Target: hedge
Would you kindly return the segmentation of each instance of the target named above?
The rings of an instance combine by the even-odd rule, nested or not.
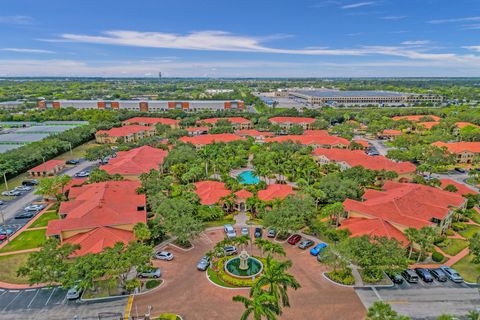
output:
[[[338,283],[345,285],[353,285],[355,284],[355,280],[353,276],[351,268],[347,268],[339,270],[328,272],[324,274],[331,280]]]
[[[435,262],[442,262],[444,258],[444,255],[441,253],[436,251],[432,253],[432,260]]]

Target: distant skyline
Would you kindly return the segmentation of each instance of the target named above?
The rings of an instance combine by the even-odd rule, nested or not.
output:
[[[163,77],[437,77],[463,77],[480,76],[480,1],[476,0],[287,0],[230,1],[226,0],[138,0],[134,1],[90,0],[75,1],[49,0],[0,1],[0,77],[13,76],[55,76],[156,77],[161,70]]]

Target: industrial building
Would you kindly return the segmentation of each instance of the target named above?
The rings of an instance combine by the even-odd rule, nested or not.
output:
[[[244,102],[240,100],[207,100],[185,101],[148,100],[62,100],[50,101],[45,100],[39,101],[38,106],[41,109],[47,109],[52,108],[54,109],[72,107],[76,109],[97,109],[114,110],[118,109],[125,110],[147,112],[159,112],[171,110],[182,110],[192,112],[208,110],[212,111],[231,110],[244,110]]]
[[[344,91],[329,89],[297,89],[291,90],[287,89],[278,91],[269,94],[275,98],[288,98],[299,103],[309,106],[365,106],[369,105],[390,106],[406,106],[429,103],[430,104],[440,104],[444,101],[442,95],[428,94],[419,94],[384,91]]]

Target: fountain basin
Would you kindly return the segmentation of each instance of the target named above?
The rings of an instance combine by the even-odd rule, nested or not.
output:
[[[248,269],[244,270],[240,268],[241,261],[239,256],[231,259],[226,262],[224,268],[226,273],[234,277],[239,278],[250,278],[259,275],[263,270],[263,263],[259,260],[253,257],[249,257],[247,261]]]

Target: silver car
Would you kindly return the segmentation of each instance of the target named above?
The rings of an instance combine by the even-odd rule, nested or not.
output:
[[[173,260],[174,256],[171,252],[165,251],[160,251],[162,252],[157,252],[154,257],[156,258],[154,259],[169,261]]]
[[[244,236],[248,236],[249,234],[249,232],[248,227],[242,227],[241,230],[241,235]]]
[[[210,264],[210,257],[208,256],[203,256],[200,260],[198,264],[197,265],[197,269],[201,271],[206,271]]]
[[[161,274],[160,268],[152,268],[152,269],[141,272],[138,275],[139,278],[158,278],[162,275]]]
[[[80,298],[82,291],[83,290],[79,288],[78,285],[73,286],[75,287],[70,288],[67,292],[66,298],[69,300],[75,300],[79,298]]]

